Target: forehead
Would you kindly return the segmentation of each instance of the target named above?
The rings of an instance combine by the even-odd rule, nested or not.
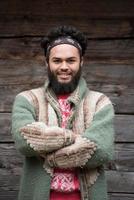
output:
[[[54,47],[50,50],[50,54],[49,57],[52,58],[54,57],[59,58],[67,58],[74,57],[78,57],[80,56],[79,51],[77,48],[72,45],[68,44],[61,44],[59,45],[58,45]]]

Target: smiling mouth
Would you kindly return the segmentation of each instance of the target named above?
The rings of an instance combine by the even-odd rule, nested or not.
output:
[[[71,81],[72,77],[71,74],[57,74],[57,79],[60,81],[66,81],[64,82],[68,81]]]
[[[59,77],[66,78],[71,76],[71,74],[58,74]]]

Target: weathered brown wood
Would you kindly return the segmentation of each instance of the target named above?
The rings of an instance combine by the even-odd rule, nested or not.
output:
[[[85,57],[85,63],[83,69],[85,75],[90,82],[100,83],[115,84],[121,85],[126,84],[133,87],[134,77],[134,60],[133,56],[134,48],[134,40],[124,40],[126,41],[118,40],[113,41],[109,40],[104,41],[90,41],[86,56]],[[44,62],[43,50],[40,47],[40,42],[41,38],[32,38],[34,39],[26,38],[19,39],[8,39],[0,40],[1,49],[0,50],[0,67],[1,71],[0,78],[0,85],[22,83],[27,84],[28,81],[32,82],[36,79],[37,81],[42,79],[45,75],[46,68]],[[21,77],[19,76],[21,72]]]
[[[0,67],[1,71],[0,78],[0,85],[14,84],[18,84],[22,83],[26,84],[28,83],[33,84],[34,81],[36,83],[39,82],[44,78],[45,74],[45,66],[39,62],[31,60],[26,60],[28,61],[22,60],[10,60],[6,59],[4,60],[0,60]]]
[[[17,60],[1,59],[0,62],[0,67],[1,71],[0,78],[0,85],[15,84],[27,84],[35,82],[39,82],[46,77],[46,68],[43,64],[43,62],[39,62],[34,60]],[[109,64],[109,62],[105,63],[102,63],[98,61],[96,62],[89,61],[91,62],[87,64],[83,67],[83,72],[84,76],[86,76],[88,82],[93,83],[97,83],[102,84],[106,83],[107,84],[125,85],[129,86],[128,85],[132,88],[133,88],[134,76],[134,69],[133,64]]]
[[[134,69],[133,65],[129,64],[113,64],[106,62],[108,63],[98,62],[100,61],[95,62],[89,61],[91,62],[87,65],[83,67],[83,72],[84,76],[86,76],[87,81],[91,83],[98,83],[102,84],[103,83],[120,85],[124,85],[126,84],[127,86],[130,85],[132,89],[133,88],[134,74]],[[123,87],[122,89],[124,89]]]
[[[92,19],[88,16],[81,17],[81,14],[78,16],[75,15],[64,18],[61,16],[51,16],[50,18],[50,14],[46,14],[46,16],[38,15],[17,15],[17,19],[15,14],[5,15],[0,14],[0,26],[0,37],[24,36],[43,36],[47,33],[50,28],[61,25],[62,24],[72,25],[76,27],[86,34],[88,38],[109,38],[132,37],[134,36],[133,27],[134,29],[134,24],[132,19]]]
[[[87,58],[89,58],[89,61],[96,60],[103,60],[103,62],[108,61],[106,60],[112,61],[109,63],[113,63],[111,62],[114,61],[118,63],[124,63],[125,60],[130,61],[129,64],[132,62],[129,59],[133,60],[133,56],[132,56],[134,48],[134,40],[132,39],[121,39],[115,40],[117,39],[112,40],[108,39],[104,40],[103,39],[101,40],[89,40],[88,43],[87,55],[86,53]]]
[[[115,137],[116,142],[134,142],[134,133],[133,135],[134,131],[134,115],[117,115],[115,118]]]
[[[69,2],[71,1],[62,2],[59,0],[55,0],[55,3],[48,1],[50,0],[43,1],[41,0],[37,1],[33,1],[31,4],[31,1],[23,1],[25,2],[14,0],[10,0],[6,1],[1,1],[0,12],[3,14],[8,14],[6,13],[20,15],[22,14],[30,16],[32,14],[37,15],[39,14],[44,16],[44,17],[49,14],[49,18],[51,14],[51,16],[59,15],[57,16],[64,16],[64,18],[69,15],[70,16],[74,16],[74,12],[76,16],[79,16],[81,13],[81,17],[84,17],[88,15],[91,18],[120,18],[133,17],[134,15],[134,2],[130,0],[124,1],[126,0],[117,0],[119,1],[114,0],[109,2],[106,0],[101,1],[97,0],[93,0],[87,1],[88,0],[78,1],[77,3],[74,1]]]
[[[115,170],[120,171],[133,172],[134,160],[133,161],[134,154],[134,150],[133,152],[134,146],[134,144],[129,144],[126,143],[122,144],[116,144],[115,147],[115,152],[114,161],[112,161],[108,166],[107,164],[106,169]],[[16,149],[14,145],[15,144],[10,144],[4,143],[6,144],[0,144],[0,168],[5,169],[15,170],[19,167],[21,166],[21,159],[22,159],[19,154],[19,153]]]
[[[115,141],[118,142],[125,142],[130,143],[134,142],[134,133],[133,135],[134,129],[134,125],[133,120],[134,122],[134,116],[132,115],[116,115],[115,118]],[[0,142],[13,142],[12,136],[11,133],[11,113],[0,113]]]
[[[128,144],[124,143],[122,144],[116,144],[115,147],[115,159],[113,163],[113,166],[111,166],[112,169],[116,169],[118,171],[134,171],[133,168],[134,164],[133,160],[134,156],[134,150],[133,152],[134,146],[133,142],[132,144]]]
[[[95,90],[102,92],[108,96],[114,104],[114,108],[116,113],[126,113],[132,114],[134,113],[133,106],[132,107],[134,100],[134,91],[132,87],[131,89],[131,86],[121,85],[111,85],[107,84],[106,86],[104,83],[104,85],[97,81],[98,80],[96,78],[96,83],[93,84],[88,81],[89,88]],[[88,79],[87,80],[90,80],[90,76],[89,79],[88,77],[88,73],[86,76]],[[104,77],[105,81],[107,80]],[[117,79],[120,80],[120,79],[121,78]],[[97,76],[95,77],[97,78]],[[133,83],[132,86],[133,87]]]
[[[22,158],[21,154],[17,151],[15,146],[12,142],[12,144],[8,144],[7,143],[3,144],[0,144],[0,170],[4,170],[3,173],[5,176],[6,174],[5,170],[8,170],[8,173],[11,172],[16,175],[17,173],[17,176],[22,165]],[[5,175],[4,173],[5,171]]]
[[[10,195],[11,195],[11,199],[17,196],[21,171],[22,165],[22,158],[19,153],[17,153],[16,149],[15,149],[13,144],[0,144],[0,173],[1,175],[0,196],[3,196],[3,199],[5,199]],[[110,192],[111,200],[116,199],[118,200],[120,196],[121,198],[125,200],[131,200],[133,196],[133,194],[127,194],[129,193],[133,193],[134,181],[134,172],[127,172],[119,171],[122,168],[118,168],[118,171],[110,171],[106,171],[107,178],[108,182],[108,191]],[[131,154],[126,154],[126,158],[122,155],[126,160],[127,161],[128,161],[127,157],[131,158],[131,162],[133,162],[132,156],[134,146],[129,145],[131,148],[122,147],[118,145],[118,149],[122,148],[127,152],[130,148]],[[124,159],[124,161],[124,166],[126,163]],[[119,194],[116,193],[121,193]]]
[[[130,194],[118,193],[109,193],[108,197],[109,195],[109,200],[133,200],[134,198],[134,194]],[[17,200],[18,189],[17,191],[8,190],[7,192],[7,188],[5,191],[0,191],[0,194],[1,200],[10,200],[8,199],[13,200]]]
[[[134,53],[134,39],[111,39],[104,39],[100,40],[95,39],[91,40],[88,40],[88,45],[87,52],[85,56],[86,63],[88,63],[98,61],[103,64],[107,63],[112,64],[134,64],[133,51]],[[42,47],[41,49],[40,44],[42,37],[22,37],[18,38],[8,38],[0,39],[0,44],[1,48],[0,49],[0,57],[1,59],[26,60],[33,60],[44,61],[44,57]]]
[[[6,142],[13,141],[11,133],[11,113],[3,113],[1,114],[0,112],[0,142]]]
[[[119,172],[113,171],[109,171],[105,174],[107,174],[108,187],[108,191],[110,192],[114,192],[129,193],[134,193],[133,186],[134,188],[134,172],[125,172],[117,171]]]
[[[17,200],[18,189],[17,191],[11,190],[7,188],[4,189],[3,187],[1,190],[0,188],[0,194],[1,200],[10,200],[8,199],[13,200]]]
[[[21,170],[19,170],[19,173],[14,173],[15,170],[5,169],[0,169],[0,183],[1,181],[0,188],[0,199],[3,200],[11,199],[12,200],[17,200],[17,197],[19,189],[20,178]]]
[[[20,38],[14,38],[0,39],[0,43],[1,47],[0,52],[0,58],[13,59],[27,59],[25,60],[29,59],[44,60],[43,55],[43,51],[40,45],[41,39],[43,38],[39,37],[24,37]]]
[[[129,194],[125,193],[127,194],[119,193],[109,193],[109,196],[110,200],[133,200],[134,198],[134,194]]]
[[[121,85],[128,84],[122,88],[119,86],[117,90],[120,88],[119,95],[122,91],[127,90],[128,85],[133,87],[134,75],[134,70],[133,66],[134,62],[133,56],[134,48],[134,44],[133,40],[118,41],[89,41],[89,48],[87,52],[85,63],[85,67],[83,69],[85,75],[90,84],[92,82],[98,83],[115,84]],[[0,40],[1,47],[0,52],[0,59],[1,57],[0,64],[1,71],[0,78],[0,85],[15,84],[19,84],[21,83],[33,85],[38,82],[38,83],[43,82],[46,72],[46,68],[44,65],[44,59],[43,52],[40,47],[40,38],[32,38],[34,39],[26,38],[20,39],[14,39]]]
[[[0,112],[11,112],[14,100],[15,100],[15,96],[20,92],[26,90],[30,88],[33,88],[40,85],[39,78],[37,81],[36,79],[34,83],[33,80],[29,80],[31,81],[31,83],[27,85],[28,84],[24,85],[10,85],[0,86]],[[33,79],[30,77],[26,79]],[[41,85],[42,85],[44,81],[43,81]],[[37,77],[36,78],[37,80]]]
[[[71,1],[67,0],[63,2],[59,0],[51,1],[47,0],[29,1],[9,0],[0,2],[0,93],[0,200],[13,200],[17,199],[17,195],[19,188],[19,184],[22,166],[23,157],[18,153],[14,145],[11,135],[11,111],[13,102],[16,94],[24,90],[37,87],[44,84],[46,73],[46,68],[44,64],[44,56],[40,44],[41,37],[47,33],[48,29],[54,26],[64,24],[74,25],[81,30],[87,35],[89,44],[85,59],[85,65],[83,68],[83,73],[86,78],[88,85],[91,89],[103,92],[110,97],[114,105],[116,113],[120,113],[122,115],[116,115],[115,120],[115,142],[115,160],[105,167],[108,183],[108,188],[110,200],[130,200],[134,199],[134,158],[134,123],[134,108],[133,104],[134,100],[134,38],[134,1],[130,0],[118,0],[106,1],[95,0]]]
[[[134,179],[134,172],[121,172],[111,171],[107,171],[106,175],[108,182],[108,191],[111,193],[129,193],[133,193]],[[20,176],[19,174],[17,175],[11,172],[7,169],[8,170],[0,170],[1,176],[1,184],[3,187],[1,188],[0,186],[0,192],[4,190],[17,190],[18,188]],[[21,169],[19,173],[21,174]]]
[[[19,69],[17,74],[16,77],[11,70],[10,72],[11,79],[7,79],[9,80],[9,83],[12,79],[12,77],[13,75],[14,76],[14,82],[16,82],[16,85],[14,85],[8,84],[8,82],[5,78],[5,82],[7,82],[7,85],[0,85],[0,112],[11,112],[12,106],[16,95],[20,92],[29,89],[35,88],[43,85],[44,83],[45,76],[43,76],[43,70],[45,69],[42,69],[42,73],[39,77],[38,75],[32,76],[32,72],[33,74],[38,71],[38,65],[36,69],[36,65],[33,70],[28,70],[24,66],[24,70],[28,71],[29,75],[25,76],[25,80],[22,75],[20,77],[19,74]],[[100,82],[92,83],[92,81],[88,75],[87,76],[87,81],[89,78],[88,84],[89,88],[95,90],[105,93],[108,97],[110,97],[112,101],[115,105],[114,106],[116,113],[126,113],[133,114],[134,112],[133,101],[134,103],[134,89],[126,85],[115,85],[103,84]],[[2,77],[3,81],[4,81],[4,76]],[[20,81],[24,83],[25,84],[21,84]],[[17,73],[14,69],[14,73]],[[11,72],[12,74],[12,75],[11,77]]]

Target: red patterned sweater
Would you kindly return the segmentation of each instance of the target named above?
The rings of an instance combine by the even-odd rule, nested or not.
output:
[[[63,169],[55,168],[54,170],[54,174],[52,179],[51,186],[50,200],[80,200],[80,186],[76,171],[74,170],[76,169]],[[62,116],[62,128],[65,128],[70,114],[71,108],[70,104],[67,103],[67,99],[69,95],[60,95],[59,94],[58,99],[60,105]]]

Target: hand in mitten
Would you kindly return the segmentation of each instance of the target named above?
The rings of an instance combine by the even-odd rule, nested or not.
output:
[[[20,129],[21,133],[25,139],[26,139],[28,144],[36,151],[41,152],[39,153],[50,152],[60,149],[62,147],[73,143],[75,137],[73,132],[69,130],[63,129],[59,127],[53,126],[50,127],[45,124],[46,123],[40,122],[34,122],[31,124],[29,124],[25,126]]]
[[[86,163],[91,157],[94,153],[96,149],[96,144],[85,138],[83,138],[80,136],[78,136],[75,141],[75,143],[67,147],[61,148],[63,149],[58,150],[55,152],[47,155],[46,161],[50,166],[51,167],[67,168],[80,167],[84,166]]]

